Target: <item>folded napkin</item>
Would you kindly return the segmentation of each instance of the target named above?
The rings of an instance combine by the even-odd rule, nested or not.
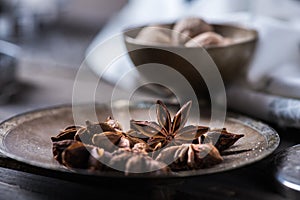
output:
[[[284,127],[291,127],[300,128],[300,41],[300,31],[299,24],[292,23],[264,17],[265,18],[257,18],[252,24],[259,32],[259,40],[257,49],[253,60],[249,67],[248,79],[237,83],[227,89],[228,107],[239,112],[270,122],[272,122]]]
[[[260,82],[260,87],[255,89],[250,84],[237,83],[228,88],[227,91],[228,106],[232,109],[254,117],[278,124],[283,127],[291,127],[300,128],[300,64],[295,63],[293,64],[284,64],[267,72],[262,78],[263,85]]]
[[[289,98],[282,97],[269,94],[251,89],[242,85],[235,85],[228,88],[227,91],[228,106],[232,109],[236,111],[241,112],[250,116],[265,120],[266,121],[275,123],[283,127],[291,127],[300,128],[300,100]]]

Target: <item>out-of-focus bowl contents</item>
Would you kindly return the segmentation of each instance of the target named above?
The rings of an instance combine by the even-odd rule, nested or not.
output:
[[[207,23],[203,20],[199,18],[186,18],[181,20],[180,20],[174,25],[173,30],[174,30],[172,34],[172,40],[175,45],[182,45],[186,43],[187,41],[196,36],[205,32],[209,32],[213,31],[213,27]]]
[[[133,63],[139,71],[139,66],[150,63],[157,63],[169,66],[180,72],[191,84],[197,93],[202,93],[207,90],[202,76],[195,73],[195,68],[188,63],[182,60],[188,58],[190,63],[198,63],[199,66],[203,65],[204,68],[208,63],[212,63],[208,59],[213,61],[220,73],[224,83],[226,85],[240,78],[245,78],[247,71],[248,65],[252,59],[255,49],[258,37],[257,31],[255,30],[234,25],[224,24],[208,24],[204,21],[200,19],[190,18],[178,21],[174,24],[166,24],[143,26],[130,29],[124,32],[124,41],[130,57]],[[151,75],[140,71],[140,74],[147,80],[151,80]],[[209,56],[204,56],[204,48]],[[184,58],[179,60],[179,57]]]
[[[170,35],[170,31],[168,28],[168,26],[158,25],[151,25],[153,26],[149,26],[142,29],[136,38],[136,40],[146,44],[170,44],[172,43]]]
[[[207,32],[200,34],[195,37],[187,42],[185,44],[186,47],[195,47],[199,46],[203,47],[207,47],[215,45],[227,45],[232,43],[233,41],[233,40],[229,38],[225,38],[219,34],[218,34],[214,32]]]
[[[221,35],[221,33],[216,33],[213,26],[207,23],[203,20],[199,18],[192,17],[180,20],[173,25],[152,25],[144,27],[139,33],[135,39],[139,42],[145,44],[155,44],[192,47],[204,47],[204,48],[212,46],[225,46],[234,43],[234,39]]]

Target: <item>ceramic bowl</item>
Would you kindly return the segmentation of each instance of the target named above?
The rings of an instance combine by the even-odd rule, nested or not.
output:
[[[198,47],[192,47],[178,46],[154,43],[150,44],[144,43],[139,40],[135,39],[138,34],[145,26],[137,27],[124,31],[124,41],[130,57],[134,65],[137,66],[148,63],[158,63],[170,66],[178,71],[185,76],[185,77],[193,86],[193,88],[200,92],[205,86],[201,76],[195,73],[195,68],[188,62],[186,62],[185,58],[192,59],[194,63],[206,65],[208,61],[199,54],[205,50],[216,65],[225,84],[226,85],[239,78],[244,77],[247,71],[247,68],[253,56],[258,38],[258,34],[256,30],[241,27],[233,25],[217,24],[212,24],[215,31],[223,36],[228,37],[233,39],[233,43],[222,46],[211,46],[206,48]],[[172,28],[173,24],[163,24],[164,27]],[[178,56],[171,52],[179,52],[180,56],[185,59],[178,58]],[[143,76],[147,79],[149,75],[141,72]]]

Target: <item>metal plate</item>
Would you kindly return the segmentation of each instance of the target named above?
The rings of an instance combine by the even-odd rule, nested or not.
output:
[[[71,172],[60,165],[53,159],[52,150],[52,144],[50,137],[58,134],[59,130],[73,123],[72,106],[59,106],[61,107],[49,108],[35,111],[16,116],[0,124],[0,151],[5,155],[16,160],[35,166],[54,170],[91,175],[87,171]],[[223,156],[224,160],[222,163],[207,169],[184,171],[171,175],[179,177],[191,176],[215,173],[229,170],[253,163],[264,158],[273,152],[279,144],[279,136],[272,128],[262,123],[249,118],[234,114],[228,114],[226,119],[225,126],[229,131],[240,134],[246,135],[227,151],[227,155]],[[153,103],[142,102],[133,104],[129,106],[130,113],[130,118],[125,114],[129,107],[125,106],[124,102],[120,101],[110,105],[97,105],[96,110],[99,120],[105,120],[106,117],[112,114],[111,105],[115,114],[114,118],[118,120],[122,124],[124,129],[129,129],[129,119],[132,118],[142,120],[150,119],[155,113]],[[80,117],[79,121],[83,124],[86,119],[91,119],[95,113],[93,107],[94,106],[82,105],[75,108],[80,113]],[[96,175],[101,176],[123,176],[119,173],[110,173],[104,172]],[[229,153],[232,152],[237,152],[247,150],[249,151],[237,153]],[[175,111],[177,109],[174,105],[171,110]],[[208,120],[203,119],[204,125]],[[193,117],[191,117],[190,124],[193,120]]]

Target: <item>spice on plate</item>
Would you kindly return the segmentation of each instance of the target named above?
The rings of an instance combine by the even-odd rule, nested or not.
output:
[[[222,129],[211,130],[204,134],[199,138],[199,142],[202,143],[209,143],[214,144],[216,148],[220,151],[223,151],[229,148],[234,144],[241,138],[245,136],[242,134],[236,134],[228,132],[226,128],[224,128]]]
[[[131,120],[131,128],[140,133],[146,137],[148,137],[147,143],[152,147],[154,151],[159,149],[171,143],[173,145],[177,145],[185,143],[189,143],[203,134],[207,132],[210,128],[203,126],[197,126],[193,125],[185,126],[190,112],[191,106],[191,101],[187,102],[175,115],[171,121],[171,116],[165,104],[161,101],[157,101],[157,105],[156,109],[157,119],[158,123],[150,121],[139,121]]]
[[[183,170],[200,169],[210,167],[214,165],[222,162],[223,160],[218,150],[211,144],[184,144],[179,146],[172,146],[162,150],[156,159],[158,161],[163,161],[171,164],[169,166],[173,171]]]
[[[144,121],[130,120],[131,130],[124,131],[120,123],[109,116],[104,122],[100,122],[94,123],[86,120],[86,126],[69,126],[59,132],[57,136],[51,137],[53,144],[53,156],[59,163],[72,170],[83,169],[91,172],[114,171],[123,171],[126,175],[147,174],[156,175],[169,174],[173,171],[194,170],[208,168],[221,163],[223,159],[220,152],[231,147],[239,139],[244,136],[231,133],[225,129],[213,130],[206,126],[194,125],[186,125],[191,107],[191,101],[187,102],[172,118],[170,112],[162,101],[157,101],[156,108],[157,121]],[[198,143],[194,144],[196,140]]]

